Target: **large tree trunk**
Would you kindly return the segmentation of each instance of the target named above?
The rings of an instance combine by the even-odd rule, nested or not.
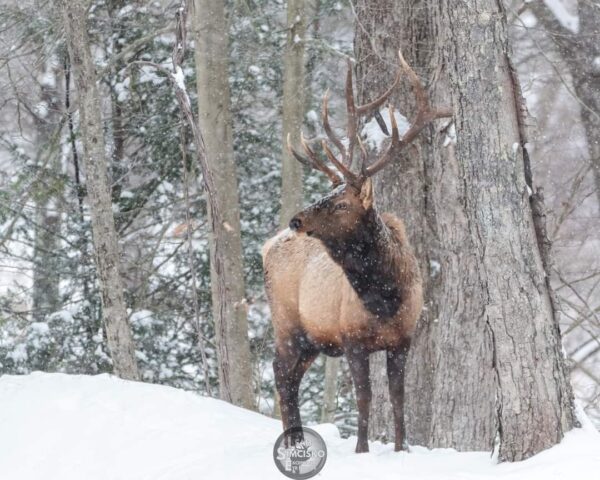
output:
[[[303,122],[305,107],[305,42],[307,6],[305,0],[288,0],[287,5],[287,38],[284,55],[283,88],[283,98],[282,143],[284,147],[282,151],[282,181],[281,200],[280,223],[282,227],[286,227],[291,217],[302,208],[303,199],[302,178],[302,165],[293,158],[286,147],[288,133],[293,144],[298,144]]]
[[[75,74],[79,102],[80,124],[85,161],[87,193],[90,209],[95,256],[102,302],[104,323],[115,374],[123,378],[139,380],[133,340],[127,318],[121,278],[119,272],[119,253],[107,176],[104,138],[99,95],[86,25],[88,1],[82,0],[56,0],[60,9],[68,47],[69,55]]]
[[[210,233],[211,265],[215,266],[215,240],[219,239],[221,270],[225,287],[221,292],[218,288],[215,268],[211,268],[213,308],[219,354],[218,365],[221,398],[234,404],[248,408],[254,407],[251,357],[248,336],[247,315],[241,242],[237,178],[233,153],[232,124],[228,71],[229,52],[228,45],[228,24],[225,17],[225,2],[221,0],[194,0],[194,36],[196,44],[195,53],[199,110],[199,124],[204,136],[207,162],[214,179],[215,199],[222,221],[214,223],[214,228],[220,231]]]
[[[528,185],[528,160],[526,152],[519,89],[509,61],[506,18],[499,1],[477,0],[467,3],[452,0],[394,1],[359,0],[356,7],[360,24],[356,29],[357,74],[361,100],[370,99],[394,77],[398,47],[428,85],[433,104],[453,107],[456,139],[441,121],[422,135],[417,150],[402,157],[376,180],[381,209],[393,211],[403,217],[418,255],[426,285],[426,307],[411,348],[406,381],[406,413],[409,441],[431,447],[452,447],[461,450],[491,449],[499,438],[501,460],[521,460],[557,443],[574,424],[572,394],[561,350],[560,334],[535,230]],[[414,108],[413,95],[405,85],[397,97],[401,111],[408,115]]]

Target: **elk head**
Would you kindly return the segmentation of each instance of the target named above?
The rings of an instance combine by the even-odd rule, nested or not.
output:
[[[387,165],[405,147],[410,144],[425,127],[437,118],[448,117],[453,114],[447,109],[432,109],[424,88],[415,72],[398,51],[401,68],[389,89],[373,102],[357,107],[354,101],[352,74],[352,66],[349,61],[345,89],[347,114],[346,145],[334,133],[328,120],[328,93],[324,94],[322,110],[322,121],[324,130],[328,138],[339,152],[340,159],[333,153],[324,139],[322,143],[322,148],[328,160],[335,166],[335,170],[321,160],[301,133],[301,144],[306,155],[300,154],[292,147],[288,133],[287,145],[291,154],[300,162],[327,175],[333,185],[333,191],[326,196],[297,214],[291,220],[289,225],[292,230],[312,235],[326,242],[348,237],[361,228],[373,216],[373,189],[371,177]],[[399,82],[402,70],[406,73],[414,91],[418,110],[408,130],[400,137],[393,107],[388,107],[392,131],[390,144],[382,155],[370,164],[367,152],[362,143],[358,133],[358,119],[376,112],[387,100]],[[361,152],[358,174],[352,171],[353,154],[358,145]]]

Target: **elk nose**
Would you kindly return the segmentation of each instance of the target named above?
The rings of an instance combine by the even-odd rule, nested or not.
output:
[[[289,228],[292,230],[296,230],[300,228],[302,224],[301,220],[297,217],[293,217],[289,223]]]

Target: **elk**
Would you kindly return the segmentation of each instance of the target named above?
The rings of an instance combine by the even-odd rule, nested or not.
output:
[[[379,214],[375,207],[371,177],[381,170],[428,125],[435,119],[452,115],[449,111],[432,109],[427,94],[418,77],[399,52],[400,69],[394,81],[387,91],[371,103],[360,106],[355,105],[353,89],[352,66],[349,61],[345,87],[347,116],[346,143],[336,135],[329,122],[327,92],[322,103],[322,124],[327,137],[340,153],[338,159],[324,139],[321,144],[326,157],[336,169],[322,161],[307,140],[301,134],[302,155],[292,147],[289,136],[287,140],[289,152],[300,162],[327,175],[332,184],[332,192],[292,217],[287,228],[266,242],[262,251],[266,290],[274,325],[276,351],[273,365],[284,430],[302,426],[298,402],[299,385],[304,374],[319,353],[331,356],[346,355],[354,384],[358,411],[358,430],[357,453],[368,451],[367,431],[371,394],[369,374],[369,353],[383,350],[387,351],[387,373],[395,423],[395,451],[405,450],[404,401],[404,370],[411,339],[423,305],[422,282],[418,265],[401,220],[388,213]],[[393,108],[388,106],[392,133],[389,145],[380,157],[371,162],[358,134],[359,119],[377,112],[398,85],[403,70],[414,92],[418,109],[409,129],[400,137]],[[361,152],[358,172],[353,171],[353,153],[358,148]]]

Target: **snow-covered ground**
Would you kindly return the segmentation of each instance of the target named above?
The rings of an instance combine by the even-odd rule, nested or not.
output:
[[[273,444],[280,432],[279,422],[256,413],[237,408],[223,402],[167,387],[124,381],[107,375],[91,376],[35,373],[27,376],[4,376],[0,378],[0,478],[4,480],[42,479],[47,480],[138,480],[285,479],[274,466],[272,455]],[[394,453],[391,445],[371,444],[371,453],[354,455],[355,438],[342,439],[333,425],[313,426],[324,438],[328,448],[327,464],[317,478],[328,479],[484,480],[488,479],[541,480],[576,478],[580,480],[596,480],[600,478],[600,434],[584,419],[584,427],[569,433],[561,444],[524,462],[498,465],[487,452],[460,453],[447,449],[430,450],[413,446],[411,453]]]

